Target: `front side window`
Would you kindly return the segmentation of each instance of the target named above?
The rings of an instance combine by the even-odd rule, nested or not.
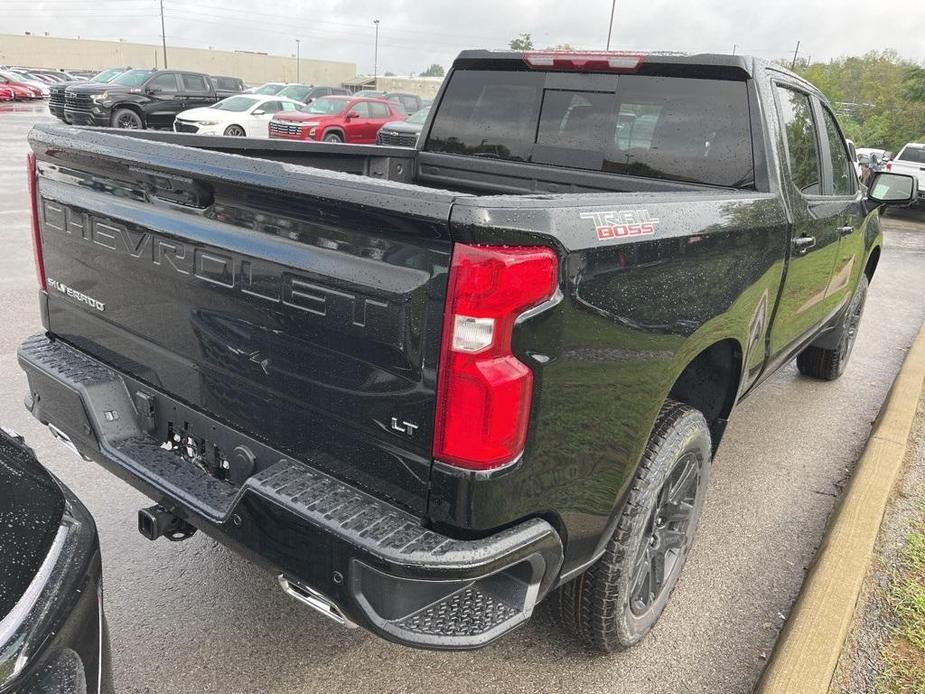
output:
[[[358,114],[359,118],[370,118],[370,106],[369,102],[362,101],[354,104],[354,106],[349,110]]]
[[[851,180],[853,176],[853,168],[850,163],[845,141],[842,137],[834,117],[827,108],[823,107],[823,119],[830,152],[831,160],[833,191],[833,195],[849,195],[854,192]]]
[[[267,114],[280,112],[281,108],[281,102],[277,101],[268,101],[261,105],[258,110],[263,110]]]
[[[147,84],[148,88],[158,90],[162,93],[176,93],[178,90],[176,76],[174,73],[168,73],[166,74],[158,75]]]
[[[533,71],[459,70],[453,73],[424,150],[429,151],[566,167],[610,173],[741,188],[754,188],[754,169],[746,83],[741,81],[634,75],[566,75]]]
[[[807,94],[786,87],[778,86],[777,90],[781,108],[782,122],[785,132],[792,183],[803,193],[817,195],[821,193],[819,166],[819,156],[815,128],[810,99]]]

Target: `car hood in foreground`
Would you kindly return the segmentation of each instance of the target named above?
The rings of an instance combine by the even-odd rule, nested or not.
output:
[[[29,455],[22,452],[5,437],[0,435],[0,492],[2,499],[0,506],[0,621],[9,613],[30,584],[52,545],[64,512],[64,496],[51,475]]]
[[[194,121],[211,120],[222,121],[226,119],[225,114],[230,112],[204,107],[198,107],[180,112],[175,118],[188,121]],[[246,115],[246,113],[240,113],[236,115]]]
[[[409,123],[399,120],[389,122],[382,126],[383,131],[404,134],[418,134],[422,131],[423,125],[419,124]]]

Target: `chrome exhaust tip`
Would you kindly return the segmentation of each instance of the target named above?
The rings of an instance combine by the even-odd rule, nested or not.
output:
[[[53,424],[49,423],[47,426],[53,437],[80,458],[84,460],[90,460],[87,457],[80,453],[80,452],[69,436]]]
[[[312,588],[290,581],[285,575],[281,574],[277,577],[281,587],[286,594],[322,614],[342,626],[352,629],[357,628],[357,624],[350,620],[336,604],[321,593]]]

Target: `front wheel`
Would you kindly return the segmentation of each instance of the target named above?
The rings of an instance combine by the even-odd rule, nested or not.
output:
[[[803,375],[823,380],[835,380],[843,374],[854,347],[865,304],[869,281],[866,275],[862,274],[855,291],[838,328],[837,340],[833,349],[814,345],[807,346],[798,356],[796,361],[798,369]]]
[[[237,125],[230,125],[225,129],[224,134],[225,136],[240,137],[245,137],[246,133],[242,127]]]
[[[681,403],[668,400],[661,410],[614,532],[601,558],[584,573],[558,590],[558,607],[563,624],[589,647],[607,653],[627,648],[639,642],[651,629],[661,614],[678,580],[694,537],[703,505],[711,461],[711,438],[707,423],[701,412]]]
[[[116,128],[125,129],[143,129],[144,125],[142,120],[138,113],[130,109],[119,109],[112,115],[112,126]]]
[[[323,141],[328,142],[332,142],[343,143],[344,141],[343,137],[337,132],[331,132],[333,133],[328,133],[324,135]]]

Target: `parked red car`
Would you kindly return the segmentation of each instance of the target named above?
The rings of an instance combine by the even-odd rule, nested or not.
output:
[[[369,144],[375,143],[378,130],[388,121],[403,120],[408,116],[397,105],[381,99],[361,98],[346,96],[329,96],[316,99],[302,111],[278,113],[269,124],[269,138],[276,138]]]
[[[13,98],[17,100],[30,99],[37,99],[42,98],[42,94],[40,90],[23,83],[16,82],[4,76],[0,75],[0,87],[9,88],[13,93]]]
[[[12,89],[5,85],[0,85],[0,101],[12,101],[15,97],[14,93]]]

